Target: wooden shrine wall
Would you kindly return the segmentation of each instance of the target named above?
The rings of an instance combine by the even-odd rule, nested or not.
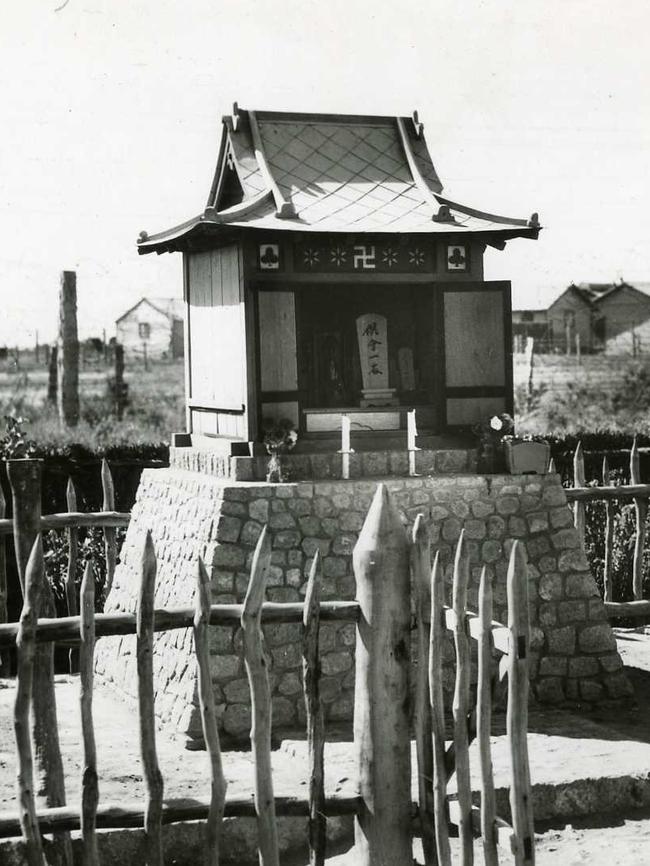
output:
[[[285,418],[291,420],[297,428],[299,423],[296,316],[295,292],[291,291],[259,291],[257,298],[257,312],[259,324],[259,378],[261,394],[261,411],[262,421],[266,418],[277,421]]]
[[[491,414],[512,411],[512,372],[510,284],[506,282],[485,282],[462,287],[449,285],[443,287],[441,295],[441,317],[444,324],[444,370],[446,423],[450,426],[463,426],[475,424]]]
[[[238,243],[213,250],[186,255],[185,293],[187,305],[188,350],[186,359],[187,371],[187,392],[190,432],[214,436],[224,436],[248,439],[247,405],[246,340],[243,276]]]

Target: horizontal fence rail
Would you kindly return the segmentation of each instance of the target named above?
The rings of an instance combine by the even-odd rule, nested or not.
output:
[[[39,619],[35,632],[36,643],[53,641],[74,644],[80,642],[78,617],[61,617],[54,619]],[[136,634],[136,613],[96,613],[95,618],[95,638]],[[303,602],[264,602],[262,609],[262,623],[302,623]],[[195,614],[194,608],[155,609],[153,631],[161,631],[192,627]],[[356,622],[359,615],[359,604],[354,601],[321,601],[320,606],[320,619],[327,622],[336,621]],[[228,625],[239,624],[244,608],[244,604],[213,604],[210,608],[209,625]],[[18,623],[8,623],[0,626],[0,647],[14,646],[18,630]]]

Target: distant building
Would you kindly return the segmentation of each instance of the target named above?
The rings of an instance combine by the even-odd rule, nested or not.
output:
[[[547,351],[548,335],[547,309],[527,309],[525,310],[512,310],[512,317],[513,351],[519,353],[523,352],[528,338],[531,337],[535,339],[536,351]]]
[[[181,299],[171,298],[150,298],[144,297],[116,320],[116,339],[123,347],[127,355],[154,358],[182,358],[184,354],[184,335],[183,322],[184,304]]]
[[[581,350],[591,352],[622,353],[636,354],[645,351],[650,351],[650,283],[636,283],[632,285],[622,281],[618,283],[589,283],[571,284],[549,307],[547,313],[549,340],[556,350],[575,353],[578,337]]]

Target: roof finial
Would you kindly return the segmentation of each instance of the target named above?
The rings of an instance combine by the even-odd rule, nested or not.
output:
[[[148,235],[147,231],[143,230],[139,233],[138,239],[138,243],[142,243],[148,240]]]
[[[237,132],[238,130],[240,117],[239,113],[239,109],[237,101],[233,102],[232,116],[232,120],[233,132]]]
[[[537,212],[533,212],[528,222],[529,227],[534,228],[539,228],[540,226],[539,220],[539,216]]]
[[[417,109],[413,111],[412,118],[415,130],[416,138],[421,138],[423,131],[423,124],[419,121],[419,117]]]

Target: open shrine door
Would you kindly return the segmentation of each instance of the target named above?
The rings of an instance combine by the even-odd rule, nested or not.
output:
[[[513,411],[513,385],[510,283],[503,281],[443,285],[439,294],[438,321],[443,322],[442,361],[442,413],[448,428],[470,427],[493,414]]]

